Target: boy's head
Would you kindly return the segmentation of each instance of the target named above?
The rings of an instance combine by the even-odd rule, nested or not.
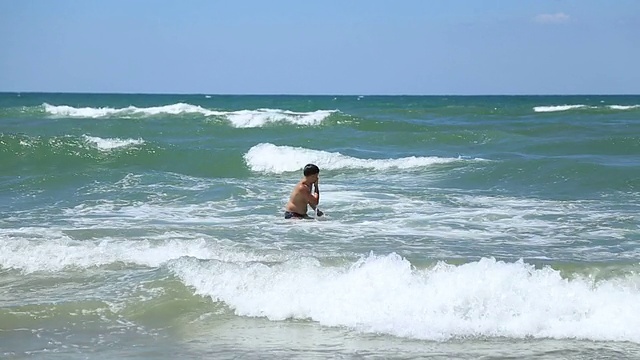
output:
[[[307,177],[319,174],[319,168],[314,164],[308,164],[304,167],[303,172],[304,176]]]

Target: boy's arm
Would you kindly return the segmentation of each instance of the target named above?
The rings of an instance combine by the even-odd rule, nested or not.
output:
[[[314,185],[314,195],[312,195],[316,200],[315,206],[310,204],[313,209],[316,210],[316,214],[319,216],[323,216],[323,212],[318,209],[317,208],[317,204],[319,203],[320,195],[319,189],[318,186],[318,182],[315,182]]]
[[[311,194],[308,187],[304,185],[301,185],[305,188],[303,192],[305,195],[307,203],[315,210],[318,204],[319,200],[319,193],[317,193]]]

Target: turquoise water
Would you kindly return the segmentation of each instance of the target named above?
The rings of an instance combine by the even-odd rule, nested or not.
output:
[[[531,357],[550,358],[637,357],[640,349],[640,96],[528,96],[448,97],[144,95],[0,93],[0,354],[7,358],[226,358],[423,358]],[[321,208],[327,216],[310,221],[286,221],[281,214],[291,188],[309,161],[321,167]]]

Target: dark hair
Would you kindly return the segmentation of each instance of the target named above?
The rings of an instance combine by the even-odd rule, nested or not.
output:
[[[304,176],[315,175],[313,174],[318,174],[320,170],[319,169],[315,164],[308,164],[304,166],[303,172]]]

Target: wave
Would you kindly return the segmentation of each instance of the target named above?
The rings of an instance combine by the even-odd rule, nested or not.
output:
[[[260,127],[272,122],[286,122],[298,125],[319,125],[324,120],[338,110],[319,110],[311,112],[294,112],[285,110],[273,109],[259,109],[257,110],[246,110],[224,113],[224,115],[231,123],[234,127],[241,128]]]
[[[327,326],[344,326],[368,333],[383,333],[402,337],[442,341],[453,338],[486,337],[579,339],[640,342],[640,293],[637,287],[638,277],[634,275],[595,282],[588,277],[564,278],[560,272],[549,267],[538,269],[522,261],[507,263],[488,258],[458,266],[441,262],[431,268],[417,269],[407,260],[395,254],[376,256],[372,254],[348,266],[324,266],[314,258],[301,258],[273,265],[261,263],[233,263],[182,258],[170,263],[169,268],[198,294],[226,304],[239,316],[264,317],[276,321],[288,319],[308,319]]]
[[[636,109],[640,108],[640,105],[609,105],[608,108],[615,110],[627,110]]]
[[[636,109],[640,108],[640,105],[618,105],[596,106],[592,106],[580,104],[572,105],[568,105],[564,105],[544,106],[536,106],[532,109],[536,112],[559,112],[572,110],[585,109],[595,109],[600,110],[604,109],[617,110],[629,110]]]
[[[566,111],[574,109],[580,109],[585,108],[588,106],[586,105],[558,105],[556,106],[537,106],[533,108],[535,112],[553,112]]]
[[[407,169],[424,167],[436,164],[443,164],[460,161],[462,158],[422,157],[413,156],[394,159],[367,159],[352,157],[336,152],[332,152],[287,146],[279,146],[269,143],[261,143],[251,147],[244,157],[246,164],[253,172],[282,173],[300,170],[308,163],[314,163],[322,169],[330,170],[347,169],[361,169],[384,170],[395,168],[400,169]]]
[[[117,108],[103,107],[99,108],[89,107],[78,108],[64,105],[57,106],[44,103],[43,105],[45,112],[52,115],[79,118],[96,118],[117,116],[122,117],[141,115],[152,116],[162,114],[169,114],[176,115],[181,114],[198,113],[207,116],[223,114],[220,112],[208,110],[201,107],[184,103],[178,103],[164,106],[140,108],[134,106],[130,106],[125,108]]]
[[[57,176],[67,176],[71,170],[81,174],[86,174],[90,165],[101,164],[101,167],[94,168],[90,171],[106,170],[106,168],[114,168],[133,163],[153,163],[154,159],[162,159],[156,155],[158,147],[148,144],[143,138],[112,138],[87,135],[65,135],[48,137],[42,136],[29,136],[21,134],[0,134],[0,155],[0,167],[6,168],[6,174],[11,174],[21,181],[28,181],[29,177],[23,176],[27,174],[42,176],[52,181]]]
[[[103,138],[84,134],[79,138],[72,135],[56,136],[48,138],[22,135],[6,135],[0,136],[0,138],[10,151],[15,154],[23,154],[28,151],[43,151],[42,155],[46,155],[45,152],[82,155],[89,155],[78,151],[82,149],[93,149],[98,150],[104,153],[120,149],[130,148],[145,144],[145,142],[142,138],[134,139],[108,138]]]
[[[131,106],[123,108],[117,108],[103,107],[99,108],[89,107],[78,108],[64,105],[57,106],[44,103],[42,106],[47,114],[58,117],[85,118],[132,118],[149,117],[161,115],[182,115],[197,114],[207,117],[220,117],[226,119],[233,127],[243,128],[261,127],[271,123],[290,123],[296,125],[302,125],[313,126],[321,123],[338,110],[319,110],[308,112],[296,112],[287,110],[262,108],[254,110],[222,111],[206,109],[200,106],[182,103],[153,107],[139,107]]]
[[[129,147],[137,145],[141,145],[145,143],[145,142],[142,138],[134,139],[104,138],[82,135],[86,142],[101,151],[107,152],[115,149]]]
[[[312,320],[322,325],[346,327],[367,333],[382,333],[401,337],[442,341],[456,338],[477,337],[584,339],[599,341],[628,341],[640,343],[640,295],[637,265],[603,278],[596,277],[603,268],[594,267],[567,273],[548,266],[538,268],[523,261],[505,262],[489,258],[457,265],[441,262],[425,267],[417,267],[408,260],[394,253],[383,255],[367,254],[356,260],[334,262],[284,251],[262,254],[244,252],[236,246],[209,239],[187,237],[182,233],[169,232],[138,241],[107,238],[99,242],[75,240],[63,231],[32,228],[4,230],[0,242],[0,268],[18,270],[23,273],[72,271],[123,263],[169,270],[194,293],[225,305],[238,316],[263,317],[273,321],[292,319]]]
[[[213,239],[205,239],[193,235],[189,237],[183,233],[169,232],[147,237],[143,240],[122,239],[117,237],[105,237],[98,242],[75,240],[66,231],[47,228],[26,227],[18,229],[7,229],[0,231],[0,268],[18,270],[23,273],[46,272],[56,272],[72,269],[85,269],[119,263],[139,265],[150,267],[158,267],[170,260],[194,256],[222,261],[248,262],[257,261],[282,261],[282,255],[259,255],[233,250],[232,245],[222,246]]]

